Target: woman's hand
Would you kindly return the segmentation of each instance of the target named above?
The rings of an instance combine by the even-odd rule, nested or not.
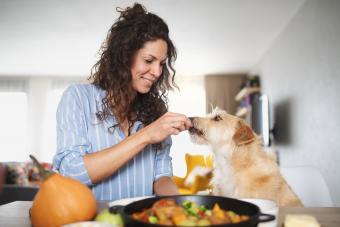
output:
[[[182,131],[189,129],[192,125],[191,122],[185,115],[177,113],[167,112],[159,118],[154,122],[144,128],[143,131],[146,135],[148,139],[147,139],[149,144],[152,144],[160,142],[167,138],[168,136],[173,135],[177,135]]]

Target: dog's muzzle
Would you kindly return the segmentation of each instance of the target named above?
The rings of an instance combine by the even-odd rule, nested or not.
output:
[[[192,136],[193,135],[203,136],[203,132],[197,128],[193,127],[192,127],[190,129],[189,127],[189,132]]]
[[[193,126],[190,128],[189,129],[189,133],[193,135],[195,135],[202,136],[203,134],[203,132],[199,129],[195,127],[195,117],[189,117],[189,119],[191,122]]]
[[[200,136],[203,135],[203,132],[200,130],[194,127],[190,127],[192,128],[189,128],[189,133],[191,134],[195,134]]]

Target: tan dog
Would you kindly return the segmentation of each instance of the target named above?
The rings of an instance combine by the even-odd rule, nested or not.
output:
[[[269,153],[264,150],[260,139],[251,129],[244,120],[228,114],[224,111],[217,109],[204,118],[198,117],[190,118],[193,125],[189,132],[193,141],[200,144],[211,144],[214,154],[214,169],[212,182],[213,190],[212,194],[238,198],[257,198],[273,200],[280,206],[302,206],[302,204],[280,173],[279,168],[277,164],[275,155]]]

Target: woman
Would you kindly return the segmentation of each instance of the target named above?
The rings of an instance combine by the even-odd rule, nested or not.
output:
[[[54,158],[53,169],[64,175],[78,179],[92,188],[97,200],[112,200],[140,196],[178,194],[177,188],[171,179],[172,173],[171,157],[169,155],[171,144],[171,135],[176,135],[190,127],[191,123],[185,115],[167,112],[167,91],[174,86],[174,76],[175,72],[172,65],[176,57],[176,50],[169,36],[169,31],[165,22],[155,14],[147,13],[144,7],[138,3],[131,8],[124,10],[118,9],[120,16],[111,28],[103,46],[100,60],[95,65],[91,74],[92,84],[70,86],[64,93],[58,107],[57,114],[57,153]]]

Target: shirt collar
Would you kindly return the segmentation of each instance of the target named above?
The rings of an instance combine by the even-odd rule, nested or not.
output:
[[[97,102],[99,102],[101,104],[103,98],[106,96],[107,92],[99,87],[100,86],[95,86],[95,89],[97,89],[97,93],[95,98]]]

